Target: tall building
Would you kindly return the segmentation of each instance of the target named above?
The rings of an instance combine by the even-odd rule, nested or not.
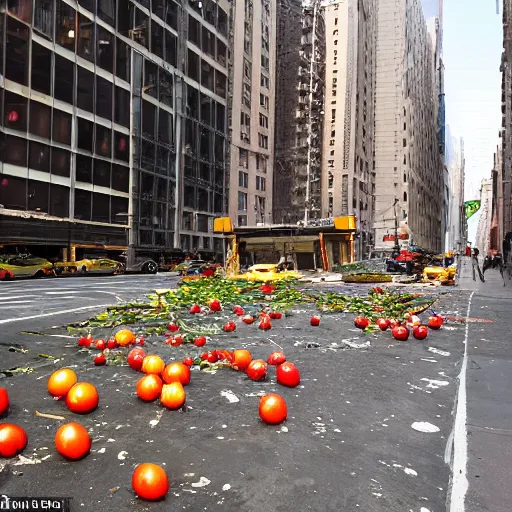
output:
[[[501,133],[502,155],[502,181],[501,185],[503,201],[503,209],[502,228],[503,236],[507,241],[506,245],[509,247],[512,241],[512,0],[503,0],[503,49],[501,66],[502,78],[502,129]]]
[[[475,247],[478,248],[482,256],[486,256],[490,247],[490,234],[492,218],[492,187],[493,181],[492,178],[482,180],[481,193],[481,206],[480,208],[481,212],[477,228],[476,241]]]
[[[322,166],[322,217],[330,217],[344,215],[356,215],[359,237],[355,242],[355,256],[358,260],[368,256],[373,244],[372,225],[373,212],[372,195],[374,188],[373,172],[374,166],[374,108],[376,56],[377,18],[377,0],[335,0],[323,3],[326,35],[325,97]]]
[[[230,140],[230,180],[229,213],[238,226],[272,222],[272,195],[274,155],[275,69],[276,13],[276,0],[234,0],[233,55],[230,77],[230,106],[229,111],[231,131]]]
[[[321,182],[322,178],[322,140],[324,101],[325,33],[324,13],[319,0],[278,0],[277,8],[276,61],[276,85],[275,154],[273,203],[274,223],[306,222],[321,218],[322,210]]]
[[[445,238],[445,250],[464,250],[467,237],[467,225],[464,206],[465,159],[463,139],[453,137],[448,126],[446,132],[446,168],[448,172],[448,205],[447,228]]]
[[[193,250],[219,257],[222,253],[222,239],[211,235],[211,218],[227,211],[226,149],[230,2],[206,0],[177,3],[172,0],[78,0],[78,4],[71,0],[12,0],[0,15],[0,58],[0,80],[2,113],[0,129],[0,243],[45,244],[45,252],[63,256],[72,244],[128,247],[131,259],[143,252],[155,258],[172,249]]]
[[[431,43],[419,0],[378,0],[378,22],[375,127],[375,198],[374,215],[375,245],[377,249],[390,249],[393,245],[395,226],[405,226],[409,234],[409,240],[426,249],[438,252],[442,249],[441,236],[441,217],[443,197],[443,168],[439,163],[435,98]]]

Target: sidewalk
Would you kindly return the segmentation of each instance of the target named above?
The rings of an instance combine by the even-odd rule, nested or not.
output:
[[[512,345],[510,341],[512,330],[512,282],[506,272],[504,280],[498,270],[488,270],[485,274],[485,282],[481,282],[478,277],[473,282],[471,262],[469,258],[461,258],[456,290],[473,292],[468,318],[466,390],[467,394],[467,417],[466,422],[468,449],[467,477],[469,486],[466,498],[466,512],[509,512],[512,508],[512,481],[508,469],[512,460],[512,359]]]

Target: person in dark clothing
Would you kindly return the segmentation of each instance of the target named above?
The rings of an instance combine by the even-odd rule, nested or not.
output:
[[[472,268],[473,280],[476,281],[476,271],[478,271],[478,273],[479,277],[482,282],[485,282],[484,276],[479,266],[478,258],[479,254],[479,251],[477,247],[473,248],[472,257],[471,255]]]

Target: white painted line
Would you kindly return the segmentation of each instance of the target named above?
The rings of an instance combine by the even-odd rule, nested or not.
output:
[[[45,292],[45,294],[50,295],[64,295],[70,293],[80,293],[76,290],[67,290],[65,291],[49,291]]]
[[[105,305],[98,304],[100,305],[89,306],[58,311],[36,315],[24,317],[6,319],[0,320],[0,324],[5,324],[7,323],[23,321],[58,315],[83,311],[92,309],[96,309],[105,308],[111,304],[103,304]]]
[[[6,301],[14,299],[18,299],[33,298],[38,296],[33,294],[29,295],[24,295],[6,296],[2,296],[0,293],[0,301]]]
[[[5,306],[3,305],[22,304],[26,304],[36,302],[33,300],[24,300],[14,301],[10,300],[4,303],[1,298],[0,301],[0,307]]]
[[[450,505],[450,512],[465,512],[465,500],[468,489],[467,468],[468,453],[467,434],[467,403],[466,380],[468,353],[468,346],[469,318],[472,299],[475,292],[472,292],[469,298],[467,309],[464,342],[464,354],[463,361],[459,377],[459,384],[453,440],[453,452],[452,483]]]

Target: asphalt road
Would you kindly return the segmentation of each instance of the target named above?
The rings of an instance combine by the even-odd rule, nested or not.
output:
[[[157,403],[141,404],[133,391],[140,375],[125,367],[92,367],[90,356],[77,351],[76,338],[57,326],[89,317],[105,305],[138,297],[155,288],[174,288],[177,279],[165,274],[154,276],[91,277],[0,283],[0,365],[5,369],[30,366],[36,371],[4,378],[0,384],[8,388],[13,406],[7,420],[25,426],[30,439],[23,459],[7,464],[0,462],[0,493],[12,496],[72,496],[72,510],[96,511],[127,510],[168,511],[172,510],[287,511],[441,512],[450,494],[450,465],[454,440],[454,409],[466,333],[464,324],[451,322],[424,341],[395,342],[389,333],[362,336],[353,326],[353,315],[324,315],[319,328],[309,326],[310,308],[297,309],[266,333],[241,323],[236,332],[211,339],[207,348],[250,348],[254,358],[265,358],[279,346],[301,371],[302,386],[292,390],[277,385],[272,371],[268,382],[254,383],[239,373],[223,369],[214,374],[195,372],[187,392],[187,412],[165,411]],[[53,370],[62,366],[73,366],[81,379],[95,383],[100,393],[100,406],[94,413],[81,417],[68,413],[64,405],[48,396],[44,383]],[[93,437],[92,453],[81,462],[67,462],[54,450],[53,437],[61,422],[34,416],[34,411],[61,415],[86,425]],[[134,466],[144,461],[165,465],[172,489],[164,502],[147,504],[136,499],[129,484]],[[280,393],[288,402],[289,418],[282,427],[263,426],[258,417],[259,394],[273,391]],[[435,311],[457,317],[465,317],[471,290],[454,289],[440,297]],[[146,348],[168,360],[195,353],[188,347],[171,348],[156,338],[148,340]],[[38,357],[41,352],[58,358],[57,362]],[[38,331],[44,335],[26,335],[20,331]],[[8,351],[14,345],[29,352]],[[347,289],[338,284],[340,293]]]

